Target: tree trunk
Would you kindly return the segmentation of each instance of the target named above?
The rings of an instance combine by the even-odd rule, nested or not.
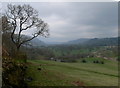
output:
[[[17,47],[17,52],[21,51],[20,50],[20,45],[15,46]]]

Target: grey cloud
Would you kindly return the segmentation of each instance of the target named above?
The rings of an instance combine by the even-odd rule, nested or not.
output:
[[[49,24],[50,34],[51,34],[50,38],[45,39],[40,37],[41,40],[46,41],[60,41],[60,42],[72,40],[72,39],[85,38],[103,37],[110,37],[117,36],[118,16],[118,6],[117,2],[76,2],[78,3],[72,2],[62,2],[58,3],[52,2],[43,2],[35,3],[31,2],[33,3],[26,3],[29,4],[39,11],[39,15],[43,20]],[[23,3],[16,3],[19,4],[25,4]],[[14,4],[16,4],[15,2]]]

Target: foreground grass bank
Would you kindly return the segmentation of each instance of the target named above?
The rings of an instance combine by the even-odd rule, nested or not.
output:
[[[89,62],[85,63],[83,63],[79,61],[75,63],[69,63],[59,62],[44,60],[28,60],[28,65],[27,76],[33,78],[33,80],[29,82],[28,83],[29,86],[117,86],[118,84],[118,66],[116,61],[114,61],[104,60],[105,64],[95,64],[90,61],[94,60],[95,59],[93,58],[90,59]],[[38,68],[41,68],[39,71]]]

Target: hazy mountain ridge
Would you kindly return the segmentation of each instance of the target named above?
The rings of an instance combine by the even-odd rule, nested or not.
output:
[[[45,46],[46,44],[42,41],[37,38],[36,38],[32,40],[31,41],[32,45],[35,46]]]
[[[70,41],[66,42],[61,42],[63,43],[57,42],[50,42],[50,43],[48,42],[44,43],[46,42],[39,40],[41,39],[36,38],[28,42],[28,44],[32,45],[33,46],[40,46],[55,45],[80,45],[93,46],[91,45],[98,46],[111,46],[118,45],[118,41],[119,37],[114,37],[110,38],[90,38],[92,39],[88,38],[82,38]],[[28,38],[30,38],[30,36],[25,36]]]
[[[72,44],[72,45],[76,44],[85,45],[89,45],[102,46],[116,45],[118,45],[118,41],[119,37],[113,37],[111,38],[93,38],[91,39],[87,38],[83,38],[75,40],[69,41],[66,43],[64,44]]]
[[[102,46],[112,46],[116,45],[114,46],[118,45],[118,37],[113,37],[115,38],[97,38],[91,39],[86,42],[84,42],[84,44],[89,45]]]
[[[46,44],[46,43],[37,38],[36,38],[32,39],[32,40],[25,43],[24,45],[33,46],[45,46]],[[23,40],[26,40],[31,38],[31,36],[26,35],[22,35]]]
[[[84,44],[82,43],[89,41],[87,40],[91,40],[88,38],[80,38],[80,39],[69,41],[65,44]]]

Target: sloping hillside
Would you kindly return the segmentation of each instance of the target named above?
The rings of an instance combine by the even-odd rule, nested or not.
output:
[[[118,73],[117,62],[113,61],[104,60],[105,63],[106,64],[96,64],[91,62],[94,60],[103,60],[102,58],[89,58],[85,60],[89,61],[87,63],[83,63],[80,61],[79,61],[75,63],[68,63],[52,61],[44,60],[29,60],[28,63],[27,77],[32,77],[32,80],[27,82],[29,86],[117,86],[118,84]]]
[[[86,42],[83,43],[87,45],[101,46],[114,46],[118,45],[118,38],[96,38],[92,39]]]

